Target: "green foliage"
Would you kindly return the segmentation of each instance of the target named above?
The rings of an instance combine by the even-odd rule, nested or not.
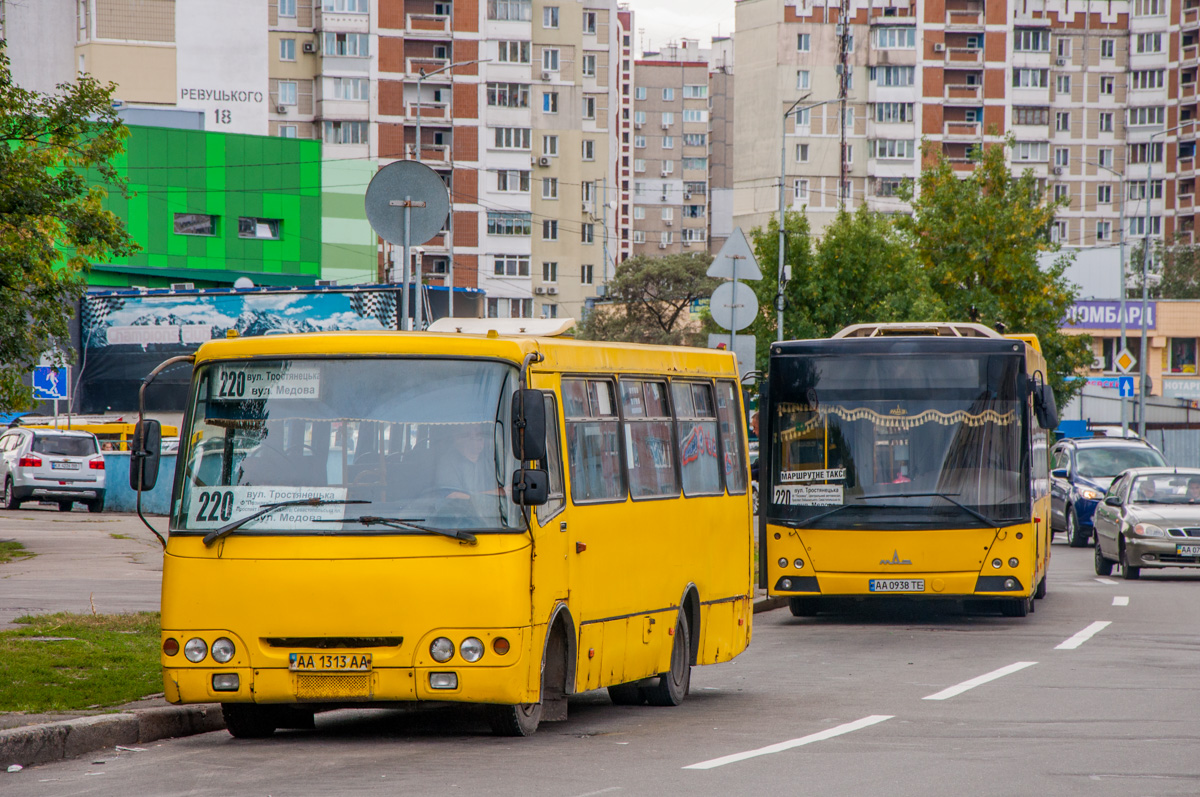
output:
[[[705,253],[668,255],[661,257],[636,256],[628,259],[617,266],[614,277],[608,284],[609,304],[598,306],[576,327],[576,337],[580,339],[638,343],[703,346],[707,341],[698,324],[689,324],[690,316],[687,310],[693,301],[710,297],[720,281],[705,276],[713,257]]]
[[[930,285],[945,307],[947,320],[964,321],[976,312],[981,322],[992,327],[1001,322],[1009,333],[1036,333],[1048,363],[1048,379],[1060,405],[1082,388],[1082,382],[1066,380],[1092,361],[1089,336],[1064,334],[1059,327],[1076,297],[1073,288],[1062,276],[1071,259],[1061,255],[1048,269],[1039,267],[1039,253],[1058,250],[1047,235],[1060,204],[1043,197],[1031,169],[1013,179],[1005,154],[1013,143],[1010,137],[1006,144],[987,146],[968,175],[959,174],[938,149],[926,150],[927,165],[919,179],[919,191],[905,184],[900,197],[911,204],[913,215],[899,219],[898,228],[905,233],[929,278]]]
[[[1168,244],[1157,240],[1152,247],[1152,257],[1148,273],[1149,279],[1148,297],[1155,299],[1200,299],[1200,247],[1187,241],[1178,241]],[[1142,268],[1144,248],[1144,239],[1134,246],[1127,265],[1131,286],[1126,298],[1140,299],[1142,292]]]
[[[7,563],[19,558],[26,558],[34,556],[34,553],[25,549],[23,545],[19,542],[11,540],[0,540],[0,564]]]
[[[0,144],[0,410],[27,409],[32,403],[31,391],[21,380],[35,368],[43,352],[69,350],[68,323],[73,314],[73,305],[86,287],[83,275],[92,261],[134,253],[138,249],[117,217],[101,206],[108,192],[89,178],[96,177],[121,191],[124,186],[109,161],[122,150],[128,131],[110,106],[114,85],[103,86],[87,75],[59,86],[57,93],[50,95],[24,90],[13,83],[6,53],[0,42],[0,127],[4,140]]]
[[[0,632],[0,712],[22,711],[31,713],[74,710],[119,705],[162,691],[159,613],[112,615],[61,614],[17,618],[14,622],[24,627]]]

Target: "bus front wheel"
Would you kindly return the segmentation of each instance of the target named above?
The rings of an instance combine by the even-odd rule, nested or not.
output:
[[[682,703],[688,692],[690,684],[691,660],[690,634],[688,625],[681,614],[677,619],[672,650],[670,667],[669,671],[659,674],[658,685],[641,688],[647,703],[654,706],[676,706]]]
[[[1001,605],[1001,612],[1003,616],[1010,617],[1025,617],[1029,613],[1032,602],[1032,598],[1022,597],[1023,598],[1010,599],[1003,601]]]
[[[269,707],[252,704],[234,703],[222,704],[222,710],[226,727],[229,733],[236,738],[267,738],[274,734],[277,727],[275,712]]]
[[[489,707],[489,723],[493,733],[499,736],[516,737],[526,737],[535,733],[541,721],[542,709],[542,703],[532,704],[502,705],[494,705]]]
[[[788,599],[788,603],[790,612],[794,617],[810,617],[815,616],[819,613],[820,607],[819,599],[815,598],[806,598],[796,597]]]

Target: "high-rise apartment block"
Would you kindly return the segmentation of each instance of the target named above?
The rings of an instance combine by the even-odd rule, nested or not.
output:
[[[743,0],[737,4],[738,114],[734,132],[739,156],[734,220],[745,228],[763,223],[778,210],[781,178],[788,209],[805,208],[816,230],[831,220],[839,207],[905,211],[895,196],[902,180],[919,175],[922,139],[946,156],[958,170],[971,170],[973,149],[1014,137],[1013,172],[1030,168],[1054,197],[1070,200],[1050,234],[1071,246],[1112,246],[1120,240],[1119,221],[1124,217],[1126,237],[1177,235],[1191,241],[1194,223],[1197,69],[1200,64],[1200,6],[1192,0],[1018,3],[1011,0],[937,0],[933,2],[834,0]],[[1147,166],[1154,172],[1147,188]]]

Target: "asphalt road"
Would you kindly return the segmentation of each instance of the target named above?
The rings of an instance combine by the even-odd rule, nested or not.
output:
[[[1090,550],[1054,545],[1048,596],[1027,619],[963,613],[952,607],[896,603],[800,620],[781,610],[756,615],[753,645],[733,663],[694,669],[691,696],[678,708],[614,707],[602,691],[572,697],[568,722],[543,725],[534,737],[519,740],[492,738],[479,711],[456,706],[400,711],[342,711],[319,716],[316,731],[285,731],[268,740],[235,740],[223,731],[147,745],[143,751],[113,751],[0,776],[0,794],[19,795],[350,795],[442,794],[533,795],[886,795],[890,797],[1052,795],[1194,795],[1199,793],[1200,688],[1195,677],[1200,649],[1200,573],[1149,573],[1136,583],[1093,576]]]

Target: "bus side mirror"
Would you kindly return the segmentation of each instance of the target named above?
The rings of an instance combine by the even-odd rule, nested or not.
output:
[[[1049,430],[1055,429],[1059,424],[1059,418],[1052,390],[1049,385],[1042,384],[1035,387],[1033,396],[1035,413],[1040,427]]]
[[[161,437],[161,426],[158,420],[138,420],[134,430],[130,453],[130,487],[139,492],[153,489],[157,481],[160,461]]]
[[[516,469],[513,474],[511,493],[513,502],[522,506],[542,506],[548,501],[548,472],[543,469]]]
[[[534,389],[520,389],[514,393],[511,411],[512,445],[513,456],[519,461],[543,460],[546,456],[546,422],[544,397],[542,391]]]

